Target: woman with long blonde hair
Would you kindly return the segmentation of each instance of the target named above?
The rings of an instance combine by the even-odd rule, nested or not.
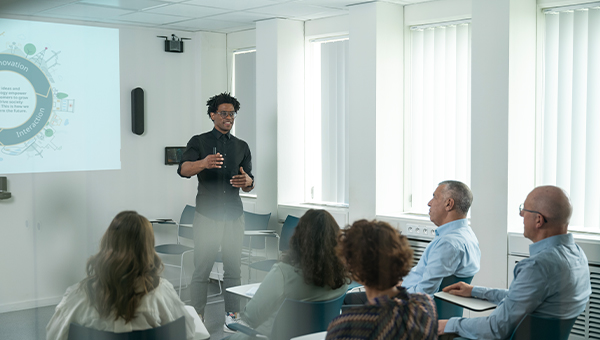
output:
[[[187,338],[194,339],[194,319],[188,314],[171,283],[159,277],[164,265],[154,249],[154,236],[151,224],[146,218],[133,211],[123,211],[114,218],[101,241],[99,252],[91,257],[87,263],[87,277],[80,282],[68,288],[47,327],[47,339],[67,340],[70,322],[90,328],[119,333],[152,328],[160,326],[185,316]]]

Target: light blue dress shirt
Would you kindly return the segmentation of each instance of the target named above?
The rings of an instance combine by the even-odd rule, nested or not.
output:
[[[412,268],[408,275],[403,278],[402,286],[406,288],[409,293],[423,293],[431,295],[437,292],[442,281],[445,277],[453,275],[460,277],[469,277],[474,275],[479,271],[481,254],[477,238],[468,224],[467,219],[460,219],[444,224],[436,229],[436,236],[430,243],[425,250],[416,266]]]
[[[444,329],[445,333],[457,333],[461,336],[473,339],[504,339],[510,336],[522,318],[527,314],[532,314],[551,318],[566,319],[576,317],[583,312],[591,292],[590,276],[587,258],[579,246],[575,244],[572,234],[566,234],[549,237],[530,245],[530,257],[519,261],[514,270],[514,279],[508,290],[504,289],[493,289],[475,286],[472,292],[473,297],[486,299],[499,305],[488,317],[470,318],[451,318]]]

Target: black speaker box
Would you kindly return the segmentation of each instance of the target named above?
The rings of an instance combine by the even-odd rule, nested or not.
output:
[[[144,90],[139,87],[131,91],[132,116],[132,131],[134,134],[141,135],[144,133]]]

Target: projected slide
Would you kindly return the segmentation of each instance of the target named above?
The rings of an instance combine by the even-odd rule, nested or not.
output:
[[[0,19],[0,174],[120,169],[120,107],[118,30],[112,29],[18,20]]]

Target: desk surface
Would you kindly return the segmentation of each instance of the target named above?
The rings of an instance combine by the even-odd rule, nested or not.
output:
[[[244,231],[244,235],[247,236],[255,236],[274,237],[279,237],[279,235],[273,230],[246,230],[248,231]]]
[[[226,291],[246,298],[251,299],[256,291],[260,285],[260,283],[252,283],[254,284],[250,284],[237,286],[226,288]]]
[[[254,236],[275,237],[279,237],[275,230],[247,230],[249,231],[244,231],[244,235],[247,236]],[[179,225],[183,227],[188,227],[192,228],[194,224],[192,224],[183,223]],[[162,223],[173,224],[176,222],[159,222],[155,220],[150,221],[153,223]]]
[[[479,299],[471,297],[463,297],[444,292],[438,292],[433,295],[440,299],[454,304],[468,309],[474,311],[479,312],[496,308],[498,306],[493,303],[486,300]]]
[[[297,337],[292,338],[291,340],[324,340],[326,337],[327,331],[325,331],[321,332],[313,333]]]
[[[191,315],[194,320],[195,328],[195,333],[194,340],[202,340],[209,339],[210,335],[200,318],[196,311],[192,306],[186,305],[185,308],[187,312]]]

